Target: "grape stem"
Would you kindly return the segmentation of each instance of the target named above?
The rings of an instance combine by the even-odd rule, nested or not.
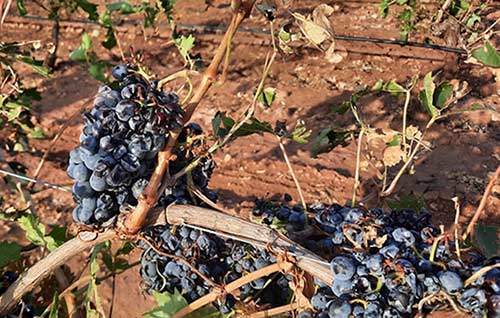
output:
[[[152,208],[156,202],[160,193],[159,188],[168,166],[172,155],[173,150],[182,129],[178,129],[171,133],[168,139],[165,149],[160,152],[158,156],[158,163],[147,186],[139,198],[138,206],[125,221],[125,226],[128,233],[133,234],[137,233],[142,227],[148,213]],[[184,122],[188,123],[197,107],[215,80],[217,75],[217,71],[221,63],[229,43],[242,21],[249,16],[255,2],[255,0],[237,1],[233,9],[233,17],[229,26],[209,66],[204,74],[199,85],[195,91],[193,96],[185,109]]]
[[[287,261],[279,263],[275,263],[260,269],[242,277],[228,284],[221,289],[215,288],[208,294],[187,305],[171,317],[174,318],[179,318],[183,317],[196,310],[214,301],[221,296],[225,294],[229,294],[235,291],[241,287],[255,280],[279,271],[288,272],[293,266],[293,264]]]

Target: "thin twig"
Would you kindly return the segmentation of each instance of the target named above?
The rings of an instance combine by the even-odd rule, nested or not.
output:
[[[33,179],[37,179],[40,173],[42,168],[48,157],[53,148],[61,137],[70,124],[84,112],[87,107],[87,103],[91,101],[95,97],[93,96],[84,101],[82,106],[67,120],[65,122],[61,127],[58,132],[53,138],[51,142],[45,151],[33,175]],[[30,182],[28,185],[28,189],[32,189],[34,182]]]
[[[95,246],[100,243],[112,239],[117,238],[116,232],[112,231],[109,231],[98,234],[94,240],[87,241],[83,241],[78,237],[72,239],[68,241],[39,261],[20,275],[16,281],[0,296],[0,316],[8,313],[27,292],[31,290],[56,268],[66,263],[72,257],[79,254],[88,249]]]
[[[298,308],[298,304],[294,302],[294,303],[289,304],[274,308],[257,312],[255,313],[250,314],[246,317],[251,318],[263,318],[275,316],[287,312],[296,310]]]
[[[180,310],[171,317],[176,318],[181,318],[194,311],[214,301],[219,297],[224,294],[230,294],[242,286],[247,284],[259,278],[264,277],[276,272],[281,271],[285,272],[292,268],[293,264],[288,262],[281,263],[277,263],[267,266],[242,277],[228,284],[221,289],[215,289],[210,293],[198,299]]]
[[[114,30],[113,28],[113,34],[116,40],[116,41],[122,61],[125,61],[125,56],[124,52],[122,48],[121,41],[120,41],[115,28]]]
[[[167,143],[166,148],[159,153],[158,160],[158,164],[147,186],[139,198],[138,204],[135,210],[127,219],[125,223],[128,232],[132,234],[136,233],[141,228],[148,213],[155,204],[160,193],[158,189],[167,169],[174,148],[176,144],[177,139],[180,134],[180,130],[177,130],[169,136]],[[234,14],[234,18],[218,48],[212,61],[203,76],[200,83],[185,110],[184,120],[187,124],[195,110],[216,78],[218,69],[224,55],[228,43],[228,39],[232,38],[241,23],[249,14],[255,0],[242,4],[243,10],[238,9]]]
[[[141,235],[141,239],[151,247],[157,254],[171,258],[177,261],[179,261],[183,263],[190,268],[190,269],[213,287],[219,287],[219,285],[202,273],[191,263],[183,257],[168,253],[164,252],[158,248],[151,242],[145,237]]]
[[[481,214],[485,208],[490,194],[495,184],[499,178],[500,176],[500,166],[498,166],[498,167],[492,178],[488,184],[483,195],[479,205],[475,212],[475,213],[468,226],[467,227],[465,234],[463,236],[463,240],[465,240],[469,235],[473,235],[475,225],[479,219],[481,215]]]
[[[286,151],[282,142],[282,141],[281,137],[277,136],[276,136],[278,140],[278,144],[288,168],[289,172],[291,175],[295,184],[298,193],[305,213],[306,211],[307,213],[307,207],[305,199],[299,182],[294,171],[289,159]]]
[[[357,190],[359,185],[359,180],[360,160],[361,153],[362,141],[363,135],[365,131],[365,127],[362,127],[359,134],[358,139],[356,157],[355,178],[353,188],[351,207],[355,207]]]
[[[459,225],[460,205],[460,203],[458,197],[453,197],[452,200],[454,203],[455,211],[456,211],[455,215],[454,226],[454,230],[455,242],[456,252],[459,260],[461,261],[460,244],[458,231]]]

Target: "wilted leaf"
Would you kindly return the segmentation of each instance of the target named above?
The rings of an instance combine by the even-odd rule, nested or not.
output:
[[[406,131],[406,135],[407,139],[412,140],[412,139],[419,140],[422,138],[422,132],[415,126],[411,125],[407,127]]]
[[[17,243],[14,242],[10,243],[6,241],[2,241],[1,243],[0,241],[0,268],[3,268],[7,263],[11,262],[15,262],[21,259],[21,254],[20,254],[22,247],[22,246]]]
[[[481,224],[475,224],[474,239],[478,247],[482,250],[486,257],[492,257],[497,255],[500,247],[500,243],[498,239],[498,226],[492,226]]]
[[[330,15],[333,11],[333,8],[325,4],[322,4],[315,8],[313,12],[313,17],[306,17],[299,13],[292,13],[296,20],[301,30],[305,37],[315,45],[319,47],[326,39],[334,40],[333,34],[334,36],[333,30],[329,21],[326,15]]]
[[[398,146],[388,147],[384,149],[383,154],[383,161],[385,166],[390,167],[397,165],[400,162],[404,155],[404,153],[399,145]]]
[[[474,49],[471,53],[472,56],[485,65],[492,67],[500,67],[500,53],[493,47],[489,41],[486,41],[484,45],[484,46]]]

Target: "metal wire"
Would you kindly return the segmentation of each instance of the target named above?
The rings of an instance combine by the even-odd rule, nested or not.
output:
[[[407,41],[368,37],[344,35],[334,35],[335,40],[351,42],[363,42],[383,44],[394,45],[398,45],[404,47],[418,47],[428,49],[444,51],[459,54],[467,54],[467,51],[463,49],[439,45],[435,44]],[[176,24],[176,29],[204,32],[224,32],[227,28],[224,26],[211,25],[193,24]],[[269,34],[270,31],[264,28],[260,29],[254,28],[239,28],[237,32],[256,34]],[[60,19],[60,22],[79,23],[98,25],[100,23],[86,19]],[[9,14],[9,16],[15,16],[21,18],[36,20],[53,21],[46,17],[30,15],[22,16],[18,14]],[[124,24],[134,25],[138,22],[128,20],[121,22]],[[158,23],[158,25],[169,25],[166,23]]]
[[[0,168],[0,173],[14,177],[18,179],[35,183],[51,188],[61,191],[67,192],[71,193],[72,191],[70,189],[56,185],[50,183],[35,179],[24,176],[11,172],[1,169]]]

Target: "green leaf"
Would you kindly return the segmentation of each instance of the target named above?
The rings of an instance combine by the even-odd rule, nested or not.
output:
[[[388,14],[390,5],[391,5],[391,0],[381,0],[379,6],[379,14],[384,18],[386,18]]]
[[[89,66],[88,70],[91,76],[97,80],[101,82],[107,82],[107,79],[104,73],[108,65],[105,61],[93,61]]]
[[[171,13],[172,10],[176,2],[176,0],[160,0],[161,8],[162,8],[165,15],[170,19]]]
[[[111,18],[111,13],[109,10],[105,10],[101,15],[99,18],[99,24],[105,28],[109,29],[113,27],[112,16]]]
[[[374,92],[382,90],[384,86],[384,82],[383,80],[379,80],[372,86],[371,91],[375,91]]]
[[[70,53],[69,57],[71,60],[78,61],[87,61],[88,59],[88,50],[92,48],[92,41],[90,37],[87,33],[84,33],[82,37],[81,45],[72,52]]]
[[[76,2],[77,6],[83,10],[88,14],[88,18],[93,21],[97,21],[98,17],[98,14],[97,9],[98,5],[92,3],[86,0],[76,0]]]
[[[392,80],[388,82],[383,86],[383,90],[388,92],[392,94],[396,94],[405,93],[406,91],[406,89],[400,85],[394,80]]]
[[[7,264],[11,262],[15,262],[21,259],[21,254],[20,254],[22,247],[22,246],[17,243],[14,242],[10,243],[6,241],[2,241],[1,243],[0,241],[0,268],[2,268]]]
[[[472,13],[470,17],[467,20],[466,25],[468,28],[472,28],[476,22],[480,22],[481,21],[481,17],[475,13]]]
[[[30,132],[29,137],[33,139],[43,140],[47,138],[47,137],[43,131],[40,127],[36,127]]]
[[[32,88],[28,89],[24,89],[17,99],[16,102],[20,104],[27,105],[31,104],[32,101],[37,100],[35,101],[40,101],[41,100],[41,96],[39,92],[38,93],[37,88]]]
[[[30,57],[24,56],[18,56],[17,55],[16,60],[25,64],[29,66],[34,70],[40,74],[46,77],[49,77],[49,69],[43,66],[43,61],[40,61]]]
[[[27,14],[27,11],[24,4],[24,0],[16,0],[16,5],[20,15],[23,16]]]
[[[220,134],[221,129],[220,125],[222,121],[223,114],[219,111],[218,111],[213,118],[211,122],[214,136],[220,137],[222,138],[226,135],[222,136]],[[227,131],[224,132],[227,133]]]
[[[20,217],[17,221],[20,226],[26,233],[26,239],[27,239],[34,244],[40,246],[46,246],[45,233],[45,226],[39,222],[37,218],[32,214],[28,214]]]
[[[386,202],[390,209],[391,209],[398,212],[405,209],[410,209],[418,212],[422,211],[425,207],[425,202],[423,196],[410,195],[406,195],[401,198],[402,199],[396,200],[387,200]]]
[[[290,138],[294,141],[301,144],[305,144],[309,141],[306,139],[308,139],[312,133],[312,131],[307,129],[304,124],[300,124],[296,126],[294,130],[291,134]]]
[[[390,147],[398,146],[400,143],[399,136],[396,134],[390,142],[386,143],[387,146]]]
[[[312,144],[311,149],[312,156],[316,157],[320,154],[329,152],[335,148],[340,145],[344,146],[348,146],[347,140],[352,132],[344,130],[336,130],[332,128],[327,128],[322,130],[318,136],[317,136]]]
[[[175,39],[175,43],[182,57],[187,61],[188,61],[190,57],[189,56],[190,51],[194,48],[195,44],[195,38],[194,36],[190,34],[191,35],[187,36],[182,35],[182,36]]]
[[[439,114],[439,110],[435,107],[433,103],[434,99],[434,95],[435,87],[434,78],[431,71],[425,75],[423,82],[424,89],[420,93],[420,98],[423,105],[426,110],[432,117],[431,121],[436,118]]]
[[[274,131],[269,123],[265,122],[262,122],[255,118],[250,118],[251,122],[249,123],[244,123],[239,129],[234,132],[234,136],[237,137],[241,137],[246,136],[257,133],[270,133],[274,134]]]
[[[338,105],[334,105],[330,106],[330,110],[333,112],[338,114],[341,115],[345,114],[347,111],[351,109],[351,105],[350,101],[344,101]]]
[[[170,317],[188,304],[188,303],[176,288],[173,294],[166,292],[162,293],[154,292],[153,295],[158,305],[158,307],[149,312],[144,315],[144,317],[159,318],[168,318]]]
[[[67,232],[67,228],[63,226],[59,226],[55,225],[52,229],[49,234],[45,236],[45,240],[48,241],[47,248],[51,251],[55,249],[63,244],[71,238],[71,237]]]
[[[451,84],[447,82],[442,82],[437,88],[434,94],[433,99],[433,103],[436,107],[440,109],[446,106],[447,102],[451,97],[453,93],[454,88]]]
[[[26,109],[24,105],[21,105],[13,102],[9,102],[5,105],[8,110],[7,113],[7,119],[8,121],[12,121],[18,119],[22,112]]]
[[[106,8],[111,11],[120,11],[120,13],[125,14],[130,14],[138,12],[139,8],[130,4],[128,1],[120,1],[116,2],[110,3],[106,5]]]
[[[486,41],[484,46],[474,49],[470,54],[480,62],[487,66],[493,67],[497,68],[500,67],[500,53],[493,47],[489,41]]]
[[[474,240],[477,246],[482,250],[486,257],[492,257],[498,255],[499,247],[500,247],[500,243],[498,239],[498,227],[481,224],[476,224],[474,234]]]
[[[49,318],[58,318],[59,300],[59,295],[57,291],[55,291],[53,297],[53,301],[51,305],[51,309],[49,314]]]
[[[106,40],[100,43],[105,47],[105,48],[109,50],[116,46],[117,45],[117,41],[113,30],[112,28],[108,28],[106,34],[105,39]]]
[[[265,122],[262,122],[255,118],[251,118],[250,122],[244,123],[232,134],[234,138],[246,136],[257,133],[270,133],[274,134],[274,131],[269,123]],[[233,119],[219,112],[218,112],[212,120],[212,125],[214,132],[214,134],[220,138],[224,138],[226,136],[236,123]],[[223,127],[221,127],[221,122],[222,124]]]
[[[117,250],[115,254],[116,256],[123,255],[127,255],[134,249],[134,245],[130,242],[124,242],[121,247]]]
[[[263,90],[257,98],[257,101],[263,104],[264,106],[269,107],[270,107],[275,100],[276,98],[276,89],[271,87],[270,87],[263,89]]]
[[[144,14],[144,27],[148,28],[149,27],[154,26],[155,21],[158,13],[159,11],[156,9],[148,5],[150,4],[146,3],[143,3],[144,7],[145,6],[142,10]]]

